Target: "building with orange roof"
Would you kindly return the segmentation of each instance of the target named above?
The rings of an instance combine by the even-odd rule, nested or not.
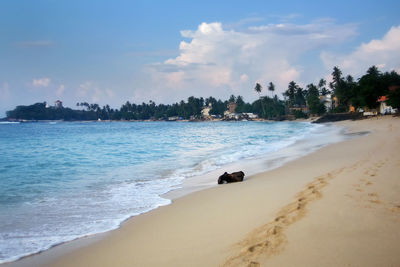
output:
[[[392,114],[396,113],[396,109],[394,109],[390,106],[387,105],[386,101],[390,99],[386,96],[380,96],[377,101],[378,102],[380,103],[379,108],[380,115],[381,114],[385,115],[388,114]]]

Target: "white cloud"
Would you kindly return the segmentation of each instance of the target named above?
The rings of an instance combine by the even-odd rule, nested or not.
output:
[[[10,96],[9,86],[7,82],[4,82],[2,86],[0,88],[0,99],[3,101],[1,102],[5,101],[4,102],[8,100]]]
[[[33,78],[32,85],[35,87],[48,87],[51,81],[50,79],[45,77],[46,78],[34,79]]]
[[[56,90],[56,94],[58,97],[62,96],[63,93],[65,89],[65,86],[64,85],[60,85],[58,89]]]
[[[242,74],[240,77],[240,81],[243,82],[247,82],[248,80],[248,75],[246,74]]]
[[[107,97],[111,98],[115,96],[114,92],[110,89],[105,89],[105,93]]]
[[[88,81],[84,83],[79,85],[78,89],[77,90],[77,96],[80,97],[86,97],[88,93],[91,89],[92,85],[92,82],[88,82]]]
[[[91,81],[87,81],[81,84],[80,84],[76,91],[76,96],[77,96],[79,100],[78,99],[79,102],[84,101],[89,101],[94,103],[103,104],[109,103],[109,102],[115,95],[113,91],[113,90],[106,88],[107,89],[102,89],[100,88],[92,82]]]
[[[306,25],[284,24],[272,24],[250,27],[245,30],[225,30],[221,22],[201,23],[196,30],[187,30],[181,31],[182,37],[191,39],[187,41],[181,41],[179,48],[180,54],[176,57],[167,59],[163,62],[150,65],[149,69],[152,74],[153,92],[146,92],[150,95],[156,95],[155,90],[162,94],[166,91],[176,97],[183,97],[191,95],[205,96],[212,95],[225,97],[231,93],[246,95],[251,95],[255,81],[261,81],[264,85],[271,81],[277,85],[277,95],[287,88],[287,84],[292,80],[301,79],[303,67],[300,63],[300,57],[307,52],[334,46],[343,42],[356,35],[356,25],[340,25],[331,20],[319,20]]]
[[[326,53],[328,52],[321,53],[321,57],[326,67],[331,68],[336,65],[346,74],[357,75],[363,75],[368,68],[374,65],[385,71],[389,71],[393,70],[400,71],[400,26],[393,27],[384,35],[382,39],[372,40],[367,43],[363,43],[352,52],[348,54],[340,54]]]

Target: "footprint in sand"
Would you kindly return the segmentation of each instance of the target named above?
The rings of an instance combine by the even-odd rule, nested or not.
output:
[[[257,248],[262,246],[262,244],[258,244],[254,245],[248,248],[249,253],[250,252],[254,252],[256,249]]]
[[[275,218],[275,221],[278,222],[280,221],[285,222],[286,216],[282,215],[283,216],[279,216]]]
[[[400,212],[400,204],[391,203],[391,207],[392,206],[389,210],[393,212]]]
[[[368,199],[369,197],[368,201],[372,203],[379,204],[381,204],[381,202],[377,193],[368,193]]]
[[[366,175],[370,175],[368,176],[372,177],[376,176],[376,171],[374,170],[368,170],[363,173]]]
[[[280,209],[273,221],[262,226],[254,230],[243,240],[237,244],[241,249],[237,255],[227,260],[223,266],[234,266],[238,265],[243,266],[243,263],[247,262],[247,266],[260,266],[259,262],[255,261],[260,255],[269,256],[277,253],[282,250],[287,242],[285,234],[285,229],[292,224],[304,217],[307,211],[306,207],[310,203],[322,197],[320,190],[328,184],[327,179],[331,179],[335,176],[329,173],[325,176],[319,176],[312,182],[306,185],[306,187],[296,195],[296,200]],[[335,171],[335,172],[339,173],[343,170]]]

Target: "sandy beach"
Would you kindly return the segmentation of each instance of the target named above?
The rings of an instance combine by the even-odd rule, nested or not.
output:
[[[388,116],[357,121],[337,122],[356,138],[328,146],[276,169],[249,177],[242,183],[223,185],[193,193],[176,199],[172,204],[132,218],[123,224],[120,228],[92,241],[79,246],[62,245],[45,252],[4,266],[286,266],[400,266],[400,119]]]

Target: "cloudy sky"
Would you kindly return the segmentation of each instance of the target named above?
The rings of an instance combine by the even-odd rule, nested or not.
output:
[[[345,74],[351,74],[358,79],[372,64],[378,66],[381,71],[397,70],[400,74],[400,2],[387,0],[375,1],[338,0],[334,1],[171,1],[147,1],[2,0],[0,4],[0,117],[17,105],[46,101],[51,103],[60,98],[65,106],[74,107],[77,102],[86,102],[117,107],[128,100],[137,103],[152,101],[159,103],[173,103],[192,95],[207,97],[211,95],[225,100],[232,94],[244,96],[246,101],[252,101],[258,97],[253,89],[256,82],[260,82],[265,88],[268,82],[275,82],[278,96],[287,88],[287,84],[293,80],[304,86],[323,77],[329,79],[333,66],[338,65]]]

